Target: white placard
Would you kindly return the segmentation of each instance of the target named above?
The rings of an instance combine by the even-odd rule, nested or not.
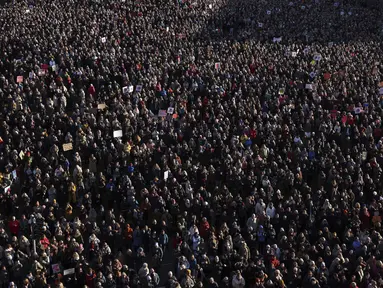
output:
[[[64,276],[74,274],[75,272],[75,268],[69,268],[71,269],[67,269],[63,271]]]
[[[273,40],[274,43],[278,43],[282,41],[282,37],[274,37]]]
[[[122,130],[117,130],[113,132],[113,137],[116,138],[120,138],[124,135],[123,134]]]
[[[174,107],[168,107],[167,112],[169,114],[173,114],[174,112]]]
[[[123,94],[128,94],[129,88],[128,90],[128,86],[124,86],[122,89]]]
[[[131,93],[135,90],[134,89],[133,85],[130,85],[128,88],[128,92]]]
[[[106,43],[106,37],[102,37],[101,40],[102,43]]]
[[[310,90],[314,89],[313,88],[312,84],[306,84],[305,87],[306,89]]]
[[[169,177],[169,171],[165,171],[164,174],[164,180],[167,180]]]
[[[293,52],[291,53],[292,57],[296,58],[295,57],[297,56],[297,52]]]

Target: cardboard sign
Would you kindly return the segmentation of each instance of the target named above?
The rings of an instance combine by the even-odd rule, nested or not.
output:
[[[143,87],[142,85],[137,85],[136,88],[136,92],[141,92]]]
[[[102,43],[106,43],[106,37],[102,37],[101,40]]]
[[[122,130],[117,130],[113,132],[113,137],[116,138],[120,138],[124,135],[123,134]]]
[[[97,108],[100,110],[104,110],[106,108],[106,104],[104,103],[102,104],[98,104]]]
[[[216,65],[214,66],[216,70],[220,70],[221,65],[220,67],[221,64],[218,62],[214,64]]]
[[[22,83],[23,81],[23,76],[17,76],[17,83]]]
[[[167,111],[165,110],[159,110],[158,115],[160,117],[166,117],[167,113]]]
[[[62,145],[63,149],[64,152],[73,150],[73,144],[71,143],[67,143]]]
[[[282,37],[274,37],[273,40],[274,43],[278,43],[282,41]]]
[[[169,114],[173,114],[174,112],[174,108],[173,107],[169,107],[167,110],[168,115]]]
[[[75,272],[75,268],[69,268],[71,269],[67,269],[63,271],[63,274],[64,276],[74,274]]]
[[[60,272],[60,268],[59,264],[52,264],[52,267],[51,265],[53,273],[56,274]]]

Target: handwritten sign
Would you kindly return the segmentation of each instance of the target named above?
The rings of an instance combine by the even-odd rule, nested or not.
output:
[[[75,272],[75,268],[69,268],[71,269],[67,269],[63,271],[64,276],[74,274]]]
[[[113,132],[113,137],[116,138],[120,138],[124,135],[123,134],[122,130],[117,130]]]
[[[62,145],[63,149],[64,152],[73,150],[73,144],[71,143],[67,143]]]

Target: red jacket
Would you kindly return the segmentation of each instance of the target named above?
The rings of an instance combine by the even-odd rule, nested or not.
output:
[[[94,273],[90,274],[86,274],[86,285],[90,288],[94,288],[94,279],[96,278],[96,274]]]
[[[14,235],[18,235],[20,228],[20,224],[18,220],[14,220],[16,221],[10,221],[9,224],[9,228],[12,234]]]

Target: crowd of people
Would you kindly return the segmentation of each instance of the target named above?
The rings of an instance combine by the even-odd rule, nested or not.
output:
[[[311,0],[290,1],[272,0],[108,0],[37,0],[32,2],[16,0],[0,8],[0,184],[0,288],[86,287],[91,288],[194,288],[298,288],[383,288],[383,242],[382,227],[383,199],[383,79],[382,14],[380,10],[347,1]]]

